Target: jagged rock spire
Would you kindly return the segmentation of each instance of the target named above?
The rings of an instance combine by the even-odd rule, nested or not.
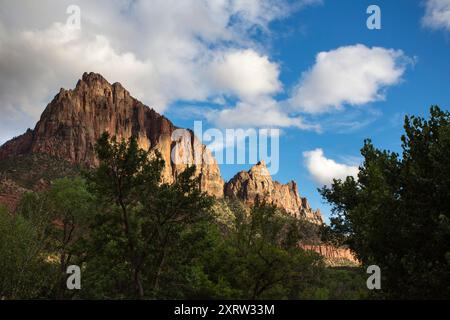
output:
[[[286,184],[282,184],[272,179],[266,166],[264,161],[260,161],[248,171],[242,171],[235,175],[225,186],[225,196],[235,199],[239,199],[250,205],[258,201],[264,201],[283,209],[288,213],[296,217],[305,219],[313,223],[319,224],[323,223],[322,217],[319,211],[312,210],[306,198],[301,198],[298,189],[296,182],[292,181]]]

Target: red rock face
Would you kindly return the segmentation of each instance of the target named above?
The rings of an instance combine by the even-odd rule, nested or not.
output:
[[[140,148],[150,151],[158,150],[165,161],[165,167],[163,171],[163,180],[169,183],[173,182],[177,174],[181,173],[189,165],[196,164],[196,175],[200,177],[200,189],[219,198],[224,196],[224,183],[217,163],[209,150],[189,131],[185,131],[178,135],[172,135],[177,128],[167,119],[131,96],[129,92],[118,83],[111,84],[100,75],[93,73],[85,73],[72,90],[62,89],[47,106],[34,130],[29,130],[24,134],[4,144],[0,149],[0,160],[22,154],[47,154],[73,163],[94,166],[98,164],[95,152],[95,143],[104,131],[108,132],[119,139],[127,139],[133,136],[137,138]],[[239,172],[225,187],[225,196],[242,200],[249,205],[259,199],[276,205],[294,216],[306,219],[317,224],[322,224],[322,218],[320,212],[311,209],[306,199],[300,197],[296,182],[291,182],[284,185],[272,180],[264,163],[260,163],[247,172]],[[182,159],[181,163],[175,159]]]
[[[312,210],[306,198],[300,197],[297,185],[294,181],[284,185],[273,181],[264,163],[260,163],[250,169],[239,173],[225,185],[216,161],[209,150],[189,131],[184,131],[178,135],[172,135],[177,128],[166,118],[132,97],[129,92],[118,83],[111,84],[100,75],[93,73],[84,73],[73,90],[62,89],[47,106],[35,128],[9,141],[0,147],[0,160],[20,155],[39,154],[47,154],[67,161],[73,164],[84,164],[92,167],[98,164],[95,152],[95,143],[104,131],[108,132],[119,139],[127,139],[133,136],[137,138],[140,148],[150,151],[158,150],[165,161],[165,167],[163,171],[163,181],[170,183],[189,165],[196,164],[196,175],[200,177],[200,186],[201,190],[220,198],[224,196],[241,200],[250,205],[259,200],[274,204],[295,217],[302,218],[316,224],[322,224],[323,220],[319,210]],[[27,190],[10,180],[3,178],[0,182],[0,203],[6,204],[10,211],[14,211],[21,195]],[[322,246],[310,248],[326,256],[340,255],[335,249]],[[36,190],[41,189],[35,185]]]
[[[27,153],[42,153],[66,160],[72,163],[83,164],[94,166],[98,164],[95,152],[95,143],[104,131],[108,132],[119,139],[127,139],[132,136],[136,137],[141,148],[149,151],[158,150],[166,162],[162,177],[165,182],[173,182],[176,175],[185,169],[187,165],[194,164],[194,156],[188,157],[191,161],[175,165],[170,157],[173,149],[196,153],[201,160],[207,159],[209,161],[197,161],[197,174],[201,179],[201,189],[212,195],[222,197],[224,184],[217,164],[208,150],[191,136],[172,142],[172,134],[177,128],[166,118],[143,104],[134,98],[118,83],[110,84],[101,75],[93,73],[85,73],[74,89],[70,90],[61,89],[50,104],[46,108],[34,130],[30,130],[23,135],[8,142],[0,148],[0,159]]]
[[[19,154],[24,154],[30,152],[33,136],[33,130],[28,129],[26,133],[11,140],[5,143],[0,149],[0,160]]]
[[[313,251],[323,256],[328,265],[334,266],[345,265],[360,265],[360,263],[354,254],[350,249],[346,248],[340,248],[329,245],[321,244],[315,245],[300,245],[304,250],[308,250]]]
[[[281,184],[277,181],[273,181],[264,162],[260,162],[248,171],[242,171],[235,175],[225,186],[225,196],[232,198],[243,200],[247,204],[251,205],[258,201],[273,204],[285,210],[290,214],[298,218],[303,218],[315,224],[322,224],[323,220],[319,210],[316,211],[312,210],[306,198],[301,198],[299,194],[297,184],[293,181],[287,184]]]

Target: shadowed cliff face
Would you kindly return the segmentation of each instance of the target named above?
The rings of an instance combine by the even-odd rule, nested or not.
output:
[[[172,122],[132,97],[129,92],[118,83],[111,84],[100,75],[93,73],[85,73],[72,90],[62,89],[47,106],[34,130],[29,130],[24,134],[9,141],[0,148],[0,160],[25,155],[43,154],[75,164],[94,166],[98,164],[95,152],[95,143],[104,131],[108,132],[119,139],[127,139],[132,136],[136,137],[140,148],[149,151],[159,151],[165,162],[162,181],[172,183],[177,175],[185,170],[188,165],[196,164],[196,176],[200,177],[200,189],[217,198],[226,197],[239,199],[250,205],[259,200],[272,203],[298,218],[305,218],[311,222],[321,225],[322,219],[320,212],[311,209],[306,198],[300,198],[297,185],[294,181],[284,185],[273,181],[264,163],[257,164],[247,172],[240,172],[225,185],[216,161],[209,150],[189,131],[179,132]],[[183,159],[175,163],[174,159]]]

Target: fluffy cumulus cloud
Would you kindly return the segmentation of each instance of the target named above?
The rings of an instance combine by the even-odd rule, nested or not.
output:
[[[278,79],[279,75],[279,68],[277,64],[270,61],[268,57],[260,55],[252,49],[245,50],[234,50],[218,55],[211,65],[211,78],[217,90],[223,90],[225,93],[236,94],[241,98],[245,100],[250,100],[256,97],[273,94],[281,89],[281,84]]]
[[[290,103],[293,108],[308,113],[321,113],[343,108],[344,104],[355,105],[360,105],[375,101],[384,99],[384,92],[387,87],[399,83],[407,65],[411,61],[402,51],[377,47],[369,48],[363,45],[357,45],[341,47],[334,50],[319,53],[312,68],[303,74],[299,83],[293,91]]]
[[[442,29],[450,31],[450,0],[427,0],[425,6],[426,4],[426,13],[422,21],[425,26],[435,29]]]
[[[354,166],[336,162],[336,161],[332,159],[326,158],[322,149],[316,149],[311,151],[307,151],[303,153],[305,164],[310,174],[316,183],[320,185],[330,185],[334,179],[340,179],[344,180],[348,176],[352,176],[357,177],[359,171],[358,166]]]
[[[0,9],[0,96],[2,117],[0,121],[0,140],[21,132],[25,126],[32,126],[45,106],[60,87],[72,88],[84,71],[100,72],[111,82],[119,81],[135,96],[162,113],[177,100],[210,101],[226,96],[248,100],[274,94],[281,89],[278,64],[272,61],[253,37],[255,33],[268,35],[269,24],[274,20],[283,18],[300,6],[294,6],[288,1],[264,0],[213,0],[209,1],[187,0],[103,0],[95,1],[82,0],[42,1],[26,0],[22,1],[4,0]],[[68,17],[67,8],[71,5],[77,5],[81,11],[81,30],[66,24]],[[306,5],[319,1],[301,0],[297,4]]]

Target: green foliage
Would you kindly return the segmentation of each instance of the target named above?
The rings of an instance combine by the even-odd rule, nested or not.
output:
[[[199,190],[199,178],[194,177],[195,167],[189,167],[170,184],[163,183],[160,176],[165,164],[157,153],[153,158],[149,153],[139,149],[135,138],[120,142],[104,133],[96,146],[99,162],[98,167],[84,174],[86,180],[79,178],[54,180],[49,191],[24,194],[17,215],[11,216],[0,208],[0,298],[101,299],[326,299],[363,297],[360,286],[366,283],[359,277],[359,270],[338,270],[326,268],[322,259],[318,254],[300,249],[299,242],[316,242],[316,229],[303,221],[295,219],[272,206],[257,204],[251,209],[238,202],[221,200],[217,202]],[[73,263],[82,269],[82,290],[66,290],[66,268]]]
[[[429,121],[418,117],[405,117],[405,134],[402,138],[403,153],[401,158],[397,153],[375,149],[370,140],[366,141],[361,151],[364,158],[357,181],[349,176],[345,181],[335,180],[331,188],[324,187],[320,192],[333,206],[334,216],[331,229],[327,229],[327,237],[345,241],[353,249],[364,264],[375,264],[380,266],[382,271],[382,285],[384,296],[388,298],[450,298],[450,283],[449,262],[446,258],[450,249],[450,115],[436,107],[431,107]]]
[[[43,298],[48,297],[48,285],[52,267],[44,261],[45,257],[41,254],[43,250],[41,242],[36,230],[32,224],[21,216],[10,216],[5,209],[0,206],[0,299],[29,299],[38,297]]]
[[[294,220],[279,213],[275,207],[263,205],[257,205],[249,212],[238,206],[234,207],[235,222],[233,228],[229,230],[226,237],[213,249],[205,255],[204,268],[214,284],[222,289],[227,286],[229,288],[223,292],[235,298],[246,299],[270,299],[274,298],[281,299],[291,298],[295,299],[299,298],[298,294],[309,282],[313,282],[318,271],[322,269],[321,258],[314,253],[301,250],[298,246],[299,236],[298,230]],[[216,291],[220,298],[230,298]]]
[[[25,194],[19,207],[19,215],[32,225],[33,229],[36,233],[42,250],[41,255],[46,257],[51,261],[57,261],[58,266],[58,270],[54,271],[51,280],[47,280],[52,284],[52,292],[59,298],[63,298],[71,295],[66,288],[67,267],[72,264],[79,262],[78,256],[82,250],[79,246],[82,239],[87,235],[88,221],[93,209],[93,198],[87,190],[85,181],[80,178],[71,179],[65,178],[63,179],[55,180],[49,190],[41,193],[29,193]]]
[[[162,279],[171,269],[178,251],[177,245],[183,232],[193,224],[201,219],[212,204],[212,200],[199,191],[199,180],[192,177],[196,169],[192,166],[179,175],[174,184],[161,183],[161,174],[164,164],[159,155],[151,158],[148,152],[139,149],[135,138],[125,141],[117,142],[115,138],[111,138],[105,133],[100,139],[96,148],[100,163],[100,167],[88,176],[90,189],[97,198],[98,211],[95,216],[88,248],[87,264],[88,285],[95,289],[90,293],[100,297],[122,297],[149,298],[158,296],[160,291],[164,291]],[[106,273],[101,270],[116,270],[120,277]]]
[[[174,184],[161,183],[160,178],[163,164],[158,156],[152,158],[146,153],[138,149],[135,139],[119,142],[104,134],[97,147],[100,160],[100,167],[88,176],[90,189],[96,197],[97,207],[86,246],[85,267],[83,271],[83,289],[79,297],[86,298],[148,298],[171,299],[295,299],[316,296],[308,293],[308,289],[329,285],[318,280],[327,272],[321,257],[314,253],[301,250],[298,246],[299,241],[309,237],[304,223],[280,212],[273,206],[257,205],[249,211],[246,207],[235,203],[227,204],[227,210],[221,210],[218,203],[212,209],[212,199],[199,191],[199,179],[193,177],[196,168],[188,168],[176,178]],[[331,287],[325,291],[331,296],[337,290]]]
[[[301,299],[326,300],[346,300],[369,299],[369,292],[366,285],[367,274],[363,268],[357,267],[335,267],[333,268],[327,268],[321,271],[316,284],[314,285],[307,286],[300,296]]]

